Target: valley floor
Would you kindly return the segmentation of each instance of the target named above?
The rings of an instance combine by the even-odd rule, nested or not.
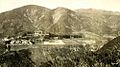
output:
[[[96,48],[100,48],[100,46],[103,46],[103,43],[101,43],[102,41],[99,42],[93,39],[77,38],[73,38],[75,39],[65,39],[59,40],[61,39],[55,40],[51,40],[40,42],[34,43],[36,44],[28,45],[13,45],[11,46],[11,50],[18,50],[32,48],[37,48],[41,46],[52,46],[56,47],[57,46],[61,46],[74,45],[81,45],[85,47],[88,46],[87,48],[91,48],[89,49],[93,50],[91,49],[95,50]],[[97,43],[98,46],[96,46]]]

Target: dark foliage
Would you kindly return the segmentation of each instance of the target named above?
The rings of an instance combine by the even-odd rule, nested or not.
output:
[[[4,67],[4,66],[11,67],[34,67],[34,62],[29,58],[30,52],[27,50],[23,50],[19,51],[10,51],[5,53],[1,55],[0,56],[0,65]]]

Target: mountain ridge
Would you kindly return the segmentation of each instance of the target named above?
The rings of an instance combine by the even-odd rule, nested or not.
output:
[[[74,32],[80,32],[81,30],[85,30],[91,32],[101,35],[103,34],[107,34],[118,35],[120,30],[119,27],[120,23],[119,17],[120,19],[120,13],[113,12],[109,11],[98,10],[94,9],[80,9],[75,11],[67,8],[61,7],[56,8],[54,9],[50,9],[45,7],[34,5],[28,5],[26,6],[25,6],[15,9],[6,12],[0,13],[0,31],[1,35],[5,36],[8,35],[15,35],[19,33],[26,32],[34,32],[36,30],[41,30],[41,29],[51,33],[62,35],[68,35]]]

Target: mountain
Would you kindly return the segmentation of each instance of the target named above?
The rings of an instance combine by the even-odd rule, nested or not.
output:
[[[51,15],[51,13],[50,9],[44,7],[33,5],[27,5],[29,6],[24,6],[20,8],[15,9],[11,11],[5,12],[0,14],[0,31],[1,35],[14,35],[20,33],[28,32],[32,32],[35,31],[35,30],[40,28],[41,29],[47,29],[47,28],[51,23],[52,25],[52,19],[50,13]]]
[[[99,34],[103,34],[101,35],[106,34],[116,34],[114,35],[118,34],[119,30],[120,31],[119,25],[120,27],[120,22],[119,24],[120,20],[119,17],[120,19],[120,13],[118,12],[114,12],[101,10],[91,9],[81,9],[76,11],[79,15],[79,16],[83,16],[80,18],[83,20],[81,20],[84,27],[84,29],[85,29],[92,32]]]
[[[120,18],[120,13],[118,12],[105,11],[101,10],[91,9],[85,9],[71,10],[63,7],[59,7],[55,9],[49,9],[41,6],[33,5],[27,5],[13,10],[1,13],[0,14],[0,36],[14,36],[20,34],[22,34],[26,32],[32,32],[38,30],[42,30],[55,34],[63,35],[67,35],[71,34],[75,32],[80,32],[82,30],[88,31],[93,33],[95,34],[102,35],[107,34],[114,35],[118,35],[120,30]]]
[[[67,34],[71,34],[73,32],[79,31],[82,29],[78,27],[81,27],[81,24],[79,23],[80,19],[79,21],[79,16],[77,16],[76,12],[73,11],[69,9],[61,7],[59,7],[53,10],[53,16],[52,14],[53,18],[53,24],[50,28],[50,32],[52,32],[56,34],[64,34],[62,35]]]

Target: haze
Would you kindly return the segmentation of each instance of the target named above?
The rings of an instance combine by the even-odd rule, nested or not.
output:
[[[119,11],[120,13],[120,0],[0,0],[0,13],[6,11],[14,9],[22,6],[29,5],[36,5],[43,6],[48,8],[53,9],[57,7],[65,7],[71,9],[75,9],[86,8],[84,9],[88,8],[101,9],[111,11]]]

